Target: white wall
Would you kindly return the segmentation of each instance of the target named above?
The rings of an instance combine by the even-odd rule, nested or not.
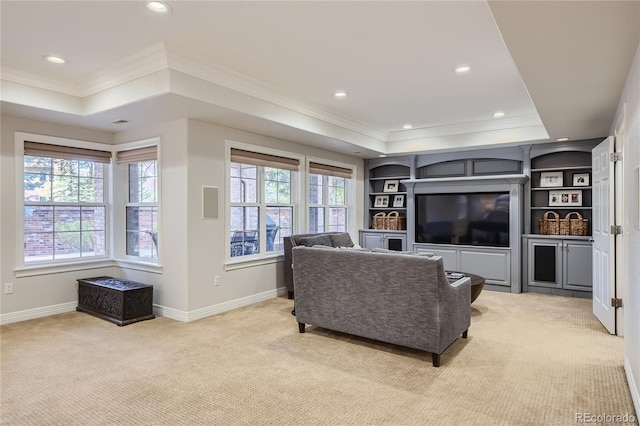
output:
[[[614,134],[615,127],[621,120],[623,112],[626,106],[626,124],[623,133],[623,152],[624,174],[623,180],[624,194],[623,232],[624,236],[623,263],[626,265],[622,275],[625,280],[624,311],[624,338],[625,368],[630,389],[634,401],[636,412],[640,414],[640,261],[640,237],[638,204],[640,195],[639,183],[634,180],[634,170],[640,166],[640,46],[639,46],[619,105],[618,112],[614,120],[610,134]]]
[[[3,116],[0,173],[0,233],[2,237],[0,245],[0,284],[14,282],[14,294],[1,296],[0,312],[3,323],[73,310],[77,304],[77,278],[106,275],[153,284],[155,311],[171,318],[188,321],[274,296],[283,290],[283,272],[281,259],[244,268],[225,268],[226,243],[224,198],[225,194],[225,143],[227,139],[355,165],[357,169],[355,180],[357,208],[353,213],[357,219],[353,235],[354,240],[363,220],[363,160],[292,142],[280,140],[222,126],[184,119],[114,134]],[[127,264],[69,272],[16,278],[16,213],[15,150],[15,131],[90,141],[116,145],[156,137],[160,138],[159,155],[161,188],[160,201],[160,268],[141,268]],[[203,185],[219,187],[219,220],[204,220],[201,216],[201,189]],[[221,286],[213,286],[214,275],[220,275]],[[115,244],[122,243],[123,235],[114,233]]]
[[[0,236],[1,253],[0,262],[0,312],[4,316],[13,313],[18,316],[37,316],[68,311],[77,302],[77,279],[103,275],[112,275],[117,272],[112,267],[16,278],[15,273],[17,250],[16,215],[23,213],[16,211],[16,192],[17,188],[15,174],[15,131],[112,144],[112,135],[108,133],[76,128],[55,124],[1,116],[0,165]],[[4,295],[4,285],[10,282],[14,283],[14,294]]]

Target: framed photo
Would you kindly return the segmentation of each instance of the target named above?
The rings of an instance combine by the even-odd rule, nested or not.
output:
[[[398,192],[399,184],[399,180],[386,180],[385,179],[384,184],[383,192]]]
[[[573,191],[549,191],[549,206],[582,206],[582,190],[575,190]]]
[[[557,172],[542,172],[540,176],[540,187],[563,187],[563,174],[562,170]]]
[[[575,173],[577,174],[573,174],[573,186],[589,186],[589,181],[590,183],[589,177],[589,173]]]
[[[374,207],[377,208],[387,208],[389,205],[389,196],[387,195],[379,195],[375,197],[374,203]]]
[[[393,207],[396,208],[400,208],[404,207],[405,195],[395,195],[393,201]]]

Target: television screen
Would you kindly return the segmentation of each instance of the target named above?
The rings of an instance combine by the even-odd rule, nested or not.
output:
[[[491,193],[459,193],[437,194],[419,194],[415,195],[416,219],[416,243],[433,243],[509,247],[509,207],[510,201],[508,192],[493,192]]]

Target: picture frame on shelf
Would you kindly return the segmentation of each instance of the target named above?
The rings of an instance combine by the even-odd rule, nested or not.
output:
[[[556,172],[541,172],[540,177],[540,187],[563,187],[563,171],[558,171]]]
[[[395,195],[393,199],[393,207],[396,208],[400,208],[404,207],[405,197],[405,195]]]
[[[385,208],[389,207],[389,196],[387,195],[379,195],[375,197],[374,204],[374,208]]]
[[[385,180],[384,183],[383,192],[387,193],[394,192],[398,192],[399,184],[399,180]]]
[[[589,173],[577,173],[573,174],[573,186],[589,186],[590,184]]]
[[[569,206],[578,207],[582,206],[582,190],[570,190],[566,191],[549,191],[549,206]]]

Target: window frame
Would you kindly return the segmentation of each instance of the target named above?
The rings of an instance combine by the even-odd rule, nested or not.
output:
[[[162,236],[163,232],[162,219],[162,162],[160,137],[151,138],[124,143],[113,146],[114,156],[112,163],[112,176],[111,183],[114,188],[127,188],[113,192],[113,211],[117,212],[112,216],[113,230],[113,260],[120,266],[152,273],[163,273],[162,260],[163,253],[162,246]],[[145,206],[155,205],[157,212],[157,258],[141,257],[127,254],[126,223],[126,208],[134,206]],[[129,165],[143,161],[125,161],[118,163],[116,154],[128,151],[143,150],[147,148],[155,148],[156,154],[155,159],[157,176],[156,203],[129,203]]]
[[[355,187],[356,166],[353,165],[315,157],[307,156],[306,158],[307,182],[305,188],[306,213],[307,221],[305,224],[305,232],[313,232],[310,228],[310,222],[308,219],[312,208],[323,208],[324,212],[324,230],[321,232],[334,232],[330,230],[330,210],[333,208],[346,208],[345,232],[351,233],[355,226],[355,212],[356,210]],[[329,203],[329,187],[328,182],[329,174],[311,173],[310,163],[314,163],[337,167],[351,170],[351,178],[345,178],[345,190],[344,205],[335,205]],[[309,198],[309,187],[311,180],[308,176],[315,174],[322,176],[323,181],[322,188],[322,204],[311,204]]]
[[[21,132],[15,132],[15,177],[16,183],[15,187],[16,211],[16,277],[29,276],[23,271],[36,270],[45,270],[41,273],[57,272],[61,268],[69,267],[73,270],[75,265],[98,264],[107,262],[112,259],[112,234],[113,230],[111,218],[112,210],[111,200],[112,184],[112,175],[110,166],[113,162],[113,155],[111,155],[111,163],[103,163],[103,201],[99,203],[92,202],[76,203],[59,202],[43,203],[43,205],[64,206],[105,206],[105,254],[101,255],[82,257],[84,256],[28,262],[25,261],[25,223],[24,218],[25,206],[31,203],[25,203],[24,196],[24,148],[25,142],[34,142],[59,146],[112,152],[112,146],[100,143],[50,136]]]
[[[301,196],[301,188],[305,187],[301,181],[305,181],[304,164],[304,156],[293,153],[235,141],[227,140],[225,154],[225,186],[226,190],[225,203],[225,237],[225,261],[225,265],[232,269],[233,265],[276,261],[284,255],[284,250],[276,250],[267,252],[267,236],[266,217],[268,208],[292,207],[292,223],[291,234],[295,233],[302,223],[305,204]],[[265,199],[265,175],[264,168],[271,166],[257,165],[257,198],[256,203],[231,202],[231,163],[246,164],[231,161],[231,149],[238,149],[268,155],[293,159],[299,162],[297,171],[291,171],[290,186],[291,199],[289,203],[267,203]],[[259,248],[258,253],[239,256],[231,256],[231,224],[230,213],[232,207],[259,207]],[[272,167],[278,169],[277,165]]]

